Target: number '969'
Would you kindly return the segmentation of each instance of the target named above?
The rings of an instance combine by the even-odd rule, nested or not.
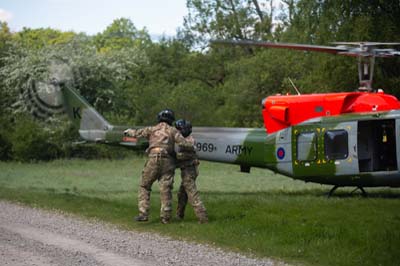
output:
[[[213,143],[202,143],[198,142],[197,141],[196,146],[197,151],[207,152],[211,152],[216,151],[217,148],[216,147]]]

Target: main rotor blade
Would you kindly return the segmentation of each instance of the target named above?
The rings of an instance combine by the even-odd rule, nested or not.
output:
[[[255,46],[268,47],[277,48],[290,49],[308,51],[324,52],[327,53],[336,54],[346,52],[349,50],[345,47],[336,47],[316,45],[295,44],[291,43],[278,43],[261,41],[239,40],[213,40],[210,42],[217,44],[228,44],[232,45],[251,46]]]
[[[346,45],[363,46],[395,46],[400,45],[400,43],[396,43],[378,42],[334,42],[331,44],[340,45]]]
[[[308,45],[304,44],[284,43],[278,43],[262,41],[242,40],[211,40],[211,43],[216,44],[227,44],[231,45],[252,46],[256,46],[276,48],[290,49],[308,51],[321,52],[340,55],[355,57],[389,57],[400,56],[400,51],[392,49],[381,49],[375,48],[375,46],[386,45],[400,45],[400,43],[389,43],[367,42],[335,42],[338,46]]]

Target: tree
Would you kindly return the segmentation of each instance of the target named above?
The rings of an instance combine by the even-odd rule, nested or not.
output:
[[[0,20],[0,68],[2,65],[1,61],[4,56],[6,56],[10,48],[12,40],[12,35],[9,28],[7,23],[5,22],[1,22]]]
[[[46,46],[40,49],[27,49],[23,47],[18,48],[14,53],[4,58],[6,65],[0,69],[0,76],[2,79],[2,88],[15,96],[20,95],[18,111],[24,111],[28,108],[24,101],[30,88],[36,85],[40,82],[48,83],[50,79],[57,79],[66,82],[80,91],[88,100],[93,105],[102,112],[114,112],[118,113],[119,108],[118,99],[126,98],[123,94],[123,85],[126,80],[130,79],[133,69],[146,62],[145,55],[138,49],[134,47],[110,52],[106,54],[98,53],[91,44],[89,39],[83,39],[78,37],[66,44],[52,45]]]
[[[184,39],[192,45],[199,45],[204,47],[210,39],[267,39],[272,37],[272,20],[274,9],[273,10],[272,0],[262,2],[257,0],[247,1],[249,0],[187,0],[188,14],[184,20],[184,28],[180,33],[186,37]]]
[[[27,49],[40,49],[46,46],[50,45],[65,44],[70,42],[74,39],[77,34],[73,32],[69,31],[67,32],[63,32],[59,30],[55,30],[50,28],[38,28],[40,29],[23,28],[23,30],[19,32],[15,33],[14,40],[16,44],[21,46]]]
[[[400,31],[400,25],[397,20],[400,15],[400,5],[399,1],[393,0],[384,1],[370,0],[366,1],[362,0],[349,0],[341,1],[327,0],[323,1],[313,0],[300,0],[295,3],[291,0],[283,1],[287,6],[289,14],[285,21],[288,24],[286,40],[300,42],[308,43],[327,44],[332,41],[370,41],[387,42],[399,39]]]
[[[95,43],[97,47],[100,52],[104,52],[108,51],[134,47],[142,47],[148,46],[151,42],[150,36],[145,28],[141,30],[138,30],[130,19],[124,18],[120,18],[114,20],[103,32],[96,35],[95,38]]]
[[[9,28],[7,23],[5,22],[0,22],[0,70],[6,63],[4,59],[9,54],[13,44],[12,41],[12,35]],[[3,85],[2,87],[2,82],[0,82],[0,107],[2,110],[2,114],[6,116],[8,115],[7,108],[9,104],[9,100],[10,96],[8,90],[7,92]],[[1,116],[0,114],[0,118],[1,120]]]
[[[400,15],[400,2],[395,0],[384,1],[368,0],[370,1],[356,0],[337,1],[329,0],[322,1],[314,0],[299,0],[293,6],[293,1],[287,0],[286,3],[290,12],[287,29],[281,36],[281,41],[314,44],[324,44],[329,45],[333,42],[338,41],[356,42],[360,41],[393,42],[400,38],[400,25],[397,19]],[[333,58],[332,56],[316,55],[314,61],[310,67],[310,75],[305,78],[307,84],[325,88],[332,91],[343,90],[355,90],[358,86],[356,64],[355,60],[347,58]],[[384,87],[393,92],[398,93],[400,86],[396,77],[400,76],[399,68],[393,66],[400,60],[377,60],[374,87]]]

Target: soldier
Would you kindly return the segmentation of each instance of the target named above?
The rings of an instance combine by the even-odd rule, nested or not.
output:
[[[148,155],[148,159],[142,172],[138,196],[138,201],[139,215],[133,219],[139,222],[148,221],[150,205],[150,196],[152,184],[158,179],[160,187],[161,208],[160,213],[161,222],[165,224],[169,222],[171,218],[172,206],[172,194],[173,178],[175,170],[174,146],[176,142],[183,147],[192,146],[190,143],[186,142],[178,130],[171,125],[175,119],[174,114],[172,110],[167,109],[160,112],[157,117],[158,123],[156,126],[143,128],[138,130],[128,129],[123,134],[133,137],[143,137],[149,139],[149,146],[146,151]]]
[[[182,135],[186,140],[192,144],[191,148],[180,147],[180,150],[177,154],[177,165],[181,170],[181,175],[182,181],[178,193],[178,205],[176,214],[178,219],[183,219],[186,205],[188,201],[192,206],[197,217],[200,223],[208,223],[208,218],[205,206],[204,205],[200,198],[200,196],[196,186],[196,179],[198,175],[198,168],[199,162],[196,153],[194,149],[194,138],[190,135],[192,131],[192,126],[190,122],[182,119],[176,121],[176,128],[180,131]]]

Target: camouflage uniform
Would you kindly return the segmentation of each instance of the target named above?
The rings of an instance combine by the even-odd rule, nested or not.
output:
[[[185,208],[188,201],[192,206],[197,217],[200,223],[204,223],[208,222],[208,218],[205,206],[204,205],[200,198],[200,196],[196,186],[196,179],[199,173],[198,168],[199,162],[195,150],[193,149],[194,141],[193,136],[189,136],[185,138],[187,142],[193,143],[191,149],[184,148],[179,152],[177,154],[177,158],[178,160],[177,165],[181,170],[181,175],[182,181],[178,193],[178,198],[177,217],[182,218],[184,217]]]
[[[172,155],[174,154],[174,147],[175,143],[185,146],[191,146],[185,140],[177,129],[164,122],[161,122],[155,126],[136,130],[129,130],[128,135],[135,137],[143,137],[149,139],[149,146],[146,151],[149,157],[142,172],[138,196],[138,200],[139,216],[148,218],[150,206],[150,196],[152,184],[157,180],[158,180],[160,187],[160,196],[161,204],[160,217],[162,222],[167,222],[171,219],[172,203],[172,195],[171,191],[173,186],[173,180],[176,164],[175,159]]]

